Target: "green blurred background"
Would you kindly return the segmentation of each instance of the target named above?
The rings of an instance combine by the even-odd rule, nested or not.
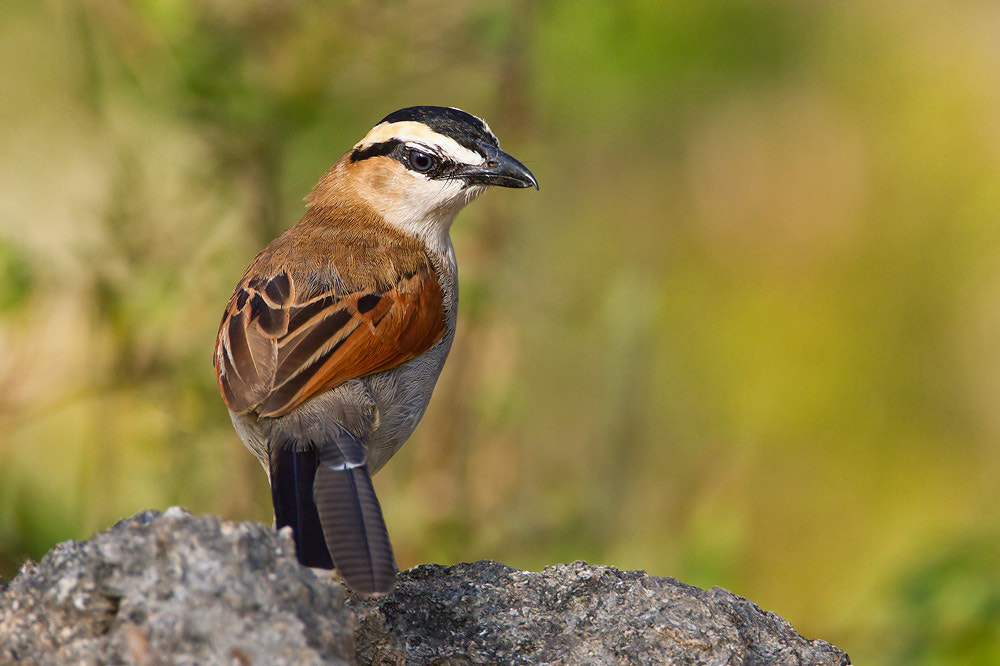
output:
[[[406,448],[376,477],[400,566],[490,558],[528,569],[575,559],[673,576],[703,587],[723,586],[783,615],[806,636],[826,639],[849,651],[857,664],[1000,664],[1000,6],[995,3],[459,1],[387,2],[4,0],[0,12],[0,570],[5,578],[61,540],[86,537],[139,510],[177,505],[234,519],[271,520],[265,476],[234,434],[214,383],[210,356],[223,306],[250,258],[303,212],[303,198],[319,175],[387,112],[413,104],[455,105],[488,119],[505,148],[535,171],[541,192],[491,192],[461,215],[454,229],[463,289],[459,335],[426,417]]]

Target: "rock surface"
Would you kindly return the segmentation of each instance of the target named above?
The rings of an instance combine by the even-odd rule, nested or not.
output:
[[[148,511],[122,522],[84,542],[67,541],[58,545],[37,564],[26,564],[18,575],[0,594],[0,663],[122,663],[353,664],[353,643],[343,587],[324,581],[296,563],[292,542],[260,524],[224,522],[212,517],[196,517],[176,507],[164,513]]]
[[[578,563],[552,566],[537,574],[486,561],[452,566],[424,565],[400,574],[396,590],[383,597],[366,598],[345,594],[341,585],[296,564],[289,534],[251,523],[230,523],[172,508],[164,513],[146,511],[86,541],[60,543],[37,564],[27,563],[17,577],[0,590],[0,663],[261,664],[471,664],[804,664],[850,664],[847,655],[826,642],[804,640],[780,617],[718,587],[707,591],[665,578]]]
[[[552,566],[539,573],[520,571],[491,561],[449,566],[423,565],[404,573],[392,594],[382,598],[352,598],[350,603],[360,623],[356,636],[360,664],[690,664],[747,665],[850,664],[847,655],[824,641],[807,641],[779,616],[761,610],[753,603],[718,587],[707,591],[671,579],[577,562]]]

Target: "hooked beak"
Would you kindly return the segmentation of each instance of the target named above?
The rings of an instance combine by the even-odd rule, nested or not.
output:
[[[481,165],[466,167],[455,173],[454,177],[460,178],[469,184],[520,188],[535,187],[536,191],[538,187],[537,180],[529,170],[515,158],[496,147],[484,142],[479,142],[479,148],[485,156],[485,162]]]

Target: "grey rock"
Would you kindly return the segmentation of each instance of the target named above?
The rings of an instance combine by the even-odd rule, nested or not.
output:
[[[353,664],[353,636],[342,587],[323,580],[296,562],[291,538],[259,524],[225,522],[213,517],[197,517],[177,508],[164,513],[148,511],[126,520],[84,542],[69,541],[59,544],[37,564],[28,563],[0,594],[0,663],[77,664],[119,663],[138,664]]]
[[[724,589],[703,590],[672,579],[578,562],[551,566],[539,573],[520,571],[495,562],[486,561],[450,566],[422,565],[400,575],[394,592],[382,598],[350,598],[360,626],[356,635],[359,664],[430,664],[452,666],[490,664],[602,664],[779,665],[849,665],[848,656],[825,641],[803,639],[785,620]]]
[[[672,579],[578,563],[552,566],[537,574],[486,561],[452,566],[424,565],[400,574],[394,592],[380,597],[349,596],[338,582],[297,565],[289,535],[254,523],[231,523],[170,508],[166,513],[143,512],[84,542],[60,543],[37,564],[27,563],[17,577],[0,590],[0,663],[257,664],[431,664],[442,666],[481,664],[783,664],[850,664],[848,656],[826,642],[802,639],[786,621],[723,589],[701,590]]]

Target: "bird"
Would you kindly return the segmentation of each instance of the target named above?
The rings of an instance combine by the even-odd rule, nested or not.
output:
[[[412,106],[389,113],[323,175],[306,198],[305,215],[253,258],[226,305],[216,340],[214,362],[218,386],[238,436],[264,467],[270,483],[276,529],[291,526],[297,560],[308,568],[336,570],[348,588],[364,595],[388,593],[395,584],[397,568],[385,521],[370,478],[400,449],[422,418],[455,336],[458,300],[457,263],[449,229],[460,210],[492,186],[539,189],[532,171],[500,149],[498,139],[484,120],[454,107]]]

